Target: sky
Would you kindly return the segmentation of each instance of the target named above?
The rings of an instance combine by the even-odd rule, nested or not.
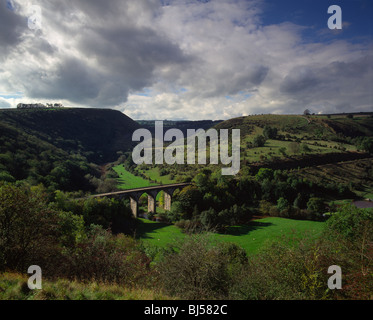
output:
[[[307,108],[313,113],[329,113],[373,111],[373,0],[124,0],[47,0],[0,0],[0,108],[14,108],[19,103],[62,103],[68,107],[109,108],[119,110],[134,119],[153,120],[177,119],[200,120],[206,119],[221,120],[254,114],[301,114]],[[335,12],[327,13],[330,5],[338,5],[341,9],[342,29],[328,29],[328,21]]]

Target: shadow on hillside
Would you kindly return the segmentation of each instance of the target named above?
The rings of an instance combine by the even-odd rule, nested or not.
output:
[[[249,224],[245,225],[236,226],[228,227],[224,234],[236,236],[240,236],[245,235],[255,230],[264,228],[273,225],[273,224],[269,222],[251,221]]]
[[[136,238],[147,239],[148,239],[152,238],[151,233],[159,229],[169,226],[169,224],[160,222],[151,222],[147,223],[140,220],[139,220],[136,227]]]

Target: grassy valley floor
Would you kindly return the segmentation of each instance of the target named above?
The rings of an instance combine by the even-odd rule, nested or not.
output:
[[[265,246],[267,242],[276,241],[283,241],[285,237],[287,242],[290,238],[294,240],[303,235],[307,234],[312,239],[320,235],[324,227],[324,223],[320,222],[288,219],[273,217],[260,219],[251,221],[249,225],[233,226],[228,228],[226,234],[216,233],[211,234],[213,240],[231,242],[235,243],[243,248],[249,254],[253,254],[257,253]],[[147,244],[163,247],[173,243],[179,239],[182,239],[185,235],[179,228],[173,225],[169,225],[164,223],[155,222],[144,219],[139,219],[139,224],[137,230],[137,238],[142,240]]]

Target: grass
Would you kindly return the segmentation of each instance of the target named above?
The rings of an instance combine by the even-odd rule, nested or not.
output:
[[[310,238],[314,238],[320,235],[324,226],[324,222],[319,222],[287,219],[283,218],[270,217],[252,221],[249,225],[235,226],[229,227],[225,234],[212,234],[213,240],[237,243],[241,247],[249,254],[256,254],[260,249],[266,245],[267,241],[280,240],[282,236],[291,235],[296,238],[302,235],[309,234]],[[155,222],[143,219],[139,219],[139,224],[137,230],[137,237],[148,244],[160,247],[164,247],[185,236],[180,229],[173,225],[168,225],[164,223]]]
[[[119,185],[117,185],[119,189],[130,189],[144,187],[151,186],[156,184],[149,181],[133,174],[125,170],[124,166],[122,165],[118,165],[112,168],[119,176],[119,178],[117,178],[118,184]]]
[[[0,300],[170,300],[173,299],[153,289],[127,288],[119,285],[102,283],[95,282],[83,283],[75,281],[69,281],[65,279],[59,279],[55,281],[42,280],[42,290],[30,290],[27,285],[28,276],[16,273],[2,273],[0,276]]]
[[[310,238],[314,238],[320,235],[324,227],[324,223],[320,222],[300,220],[285,219],[285,218],[270,217],[257,220],[251,221],[249,225],[235,226],[229,227],[225,234],[214,234],[215,240],[231,242],[235,243],[243,248],[249,254],[255,254],[270,241],[280,241],[281,237],[290,235],[295,238],[295,239],[303,235],[308,234]]]
[[[170,178],[171,174],[161,176],[159,171],[159,167],[155,167],[147,170],[137,170],[139,171],[146,175],[150,180],[157,181],[163,184],[170,184],[175,182],[175,180]]]
[[[170,244],[179,239],[181,239],[185,236],[179,228],[175,226],[164,223],[156,222],[145,219],[139,218],[138,221],[139,223],[136,232],[137,238],[140,239],[149,244],[161,247],[165,247]]]

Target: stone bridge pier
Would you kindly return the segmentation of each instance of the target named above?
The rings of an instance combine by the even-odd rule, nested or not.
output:
[[[169,211],[171,210],[171,206],[172,198],[174,191],[178,188],[167,188],[163,190],[164,192],[164,209]]]
[[[176,183],[172,184],[157,186],[146,187],[127,190],[112,192],[109,193],[92,195],[91,197],[117,197],[121,198],[128,197],[130,198],[130,205],[132,212],[135,217],[138,217],[139,211],[139,199],[145,192],[148,196],[148,212],[156,213],[156,199],[157,195],[160,191],[164,191],[164,210],[171,210],[171,205],[172,197],[176,189],[182,189],[192,183]]]
[[[151,191],[147,192],[148,196],[148,213],[156,213],[156,198],[159,191],[155,190],[153,191]]]
[[[138,217],[139,209],[139,200],[142,194],[141,192],[134,192],[129,194],[130,201],[130,205],[132,212],[135,217]]]

